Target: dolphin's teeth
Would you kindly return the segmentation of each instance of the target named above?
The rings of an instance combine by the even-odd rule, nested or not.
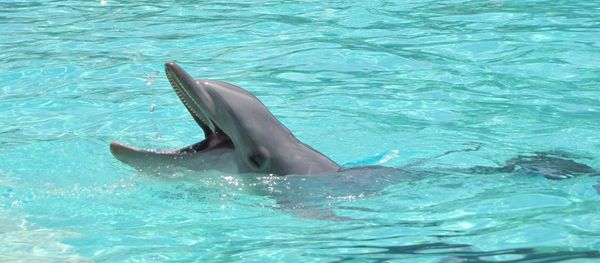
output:
[[[217,130],[213,122],[209,120],[205,119],[204,115],[199,113],[196,109],[201,108],[198,102],[194,99],[191,96],[183,87],[177,78],[175,78],[167,71],[167,77],[176,94],[187,108],[191,111],[193,115],[202,121],[206,125],[207,125],[212,132],[214,132]],[[195,108],[190,104],[194,104]],[[188,96],[184,96],[184,94],[187,95]]]

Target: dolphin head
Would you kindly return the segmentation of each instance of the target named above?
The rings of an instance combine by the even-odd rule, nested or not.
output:
[[[256,97],[244,89],[228,83],[214,80],[195,80],[181,67],[173,62],[167,62],[165,66],[166,75],[175,92],[192,116],[203,130],[205,135],[205,140],[200,143],[204,148],[196,147],[204,152],[227,145],[233,148],[233,157],[239,172],[263,173],[280,175],[297,174],[317,174],[336,171],[341,169],[336,163],[311,147],[301,142],[283,125],[272,114]]]
[[[311,174],[336,171],[341,168],[328,158],[296,139],[292,133],[274,117],[270,111],[253,95],[244,89],[228,83],[214,80],[195,80],[181,67],[172,61],[165,64],[166,75],[176,93],[193,117],[201,124],[206,134],[230,140],[234,147],[239,170],[244,172],[268,173],[281,175],[290,174]]]

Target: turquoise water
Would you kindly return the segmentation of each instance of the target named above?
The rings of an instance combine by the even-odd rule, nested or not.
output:
[[[185,1],[109,1],[0,2],[0,261],[87,262],[143,261],[148,262],[182,261],[213,262],[245,261],[332,262],[392,261],[399,262],[590,262],[600,259],[600,178],[587,175],[560,181],[518,173],[478,175],[447,171],[478,166],[498,166],[520,154],[557,150],[569,152],[571,159],[600,170],[600,4],[596,1],[366,1],[359,3],[312,1],[297,3],[289,1],[229,1],[197,4]],[[220,79],[244,87],[257,95],[297,137],[343,165],[409,166],[424,177],[369,191],[356,188],[342,194],[309,187],[294,200],[305,207],[286,208],[277,197],[294,183],[274,178],[258,187],[239,175],[181,172],[158,176],[139,173],[112,158],[107,145],[114,140],[141,147],[177,148],[202,140],[201,132],[172,90],[163,71],[165,61],[176,61],[198,78]],[[432,159],[450,150],[457,152]],[[478,147],[477,151],[459,151]]]

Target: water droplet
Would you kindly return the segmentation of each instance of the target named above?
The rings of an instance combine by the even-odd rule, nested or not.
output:
[[[153,83],[160,73],[159,71],[156,71],[152,73],[147,75],[146,78],[147,76],[147,84],[148,86],[153,84]]]

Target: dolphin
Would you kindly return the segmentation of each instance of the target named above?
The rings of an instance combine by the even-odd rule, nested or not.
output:
[[[297,139],[283,124],[279,122],[260,100],[244,89],[225,82],[214,80],[195,80],[181,67],[174,62],[166,62],[165,73],[173,89],[193,118],[203,131],[204,140],[186,147],[174,150],[151,150],[139,149],[116,142],[110,143],[110,151],[117,159],[141,171],[158,172],[180,168],[195,171],[206,171],[213,170],[229,173],[249,173],[281,176],[286,175],[304,176],[321,175],[338,178],[347,177],[362,188],[370,182],[379,181],[384,184],[408,178],[414,178],[414,172],[407,171],[408,168],[426,161],[453,153],[478,150],[479,146],[472,149],[454,150],[398,168],[375,166],[343,169],[328,157]],[[450,171],[473,174],[517,173],[531,175],[541,175],[549,179],[565,179],[584,174],[599,175],[597,171],[586,165],[569,160],[569,157],[577,157],[561,151],[537,152],[535,155],[521,155],[507,161],[504,166],[498,167],[477,166],[466,169],[450,169]],[[339,188],[339,184],[333,183],[332,188]],[[377,175],[384,176],[378,179]]]
[[[139,149],[116,142],[110,143],[110,151],[117,159],[139,170],[151,171],[179,167],[192,170],[215,170],[231,173],[251,173],[281,175],[316,175],[337,172],[342,168],[328,157],[297,139],[290,130],[280,123],[260,100],[247,91],[237,86],[217,80],[195,80],[180,66],[174,62],[166,62],[165,67],[166,76],[177,95],[204,133],[204,140],[192,145],[176,150],[149,150]]]
[[[170,174],[177,169],[197,171],[218,171],[228,174],[236,173],[257,175],[243,177],[255,192],[277,199],[277,207],[301,217],[332,220],[347,220],[351,218],[338,216],[329,208],[323,205],[323,201],[342,200],[375,194],[386,187],[397,183],[418,180],[426,176],[445,173],[440,170],[432,172],[409,169],[426,161],[458,152],[477,151],[480,147],[451,151],[429,158],[422,159],[399,168],[372,166],[342,168],[328,157],[297,139],[255,96],[240,87],[218,80],[195,80],[181,67],[172,61],[165,64],[166,75],[173,89],[204,134],[202,141],[183,148],[172,150],[153,150],[139,149],[116,142],[110,143],[110,151],[118,160],[141,171],[160,174],[164,171]],[[522,155],[507,161],[504,166],[494,167],[480,166],[464,169],[447,169],[453,173],[478,174],[491,174],[514,173],[530,175],[541,175],[549,179],[564,179],[583,174],[599,175],[590,166],[569,160],[575,157],[567,153],[557,151]]]

